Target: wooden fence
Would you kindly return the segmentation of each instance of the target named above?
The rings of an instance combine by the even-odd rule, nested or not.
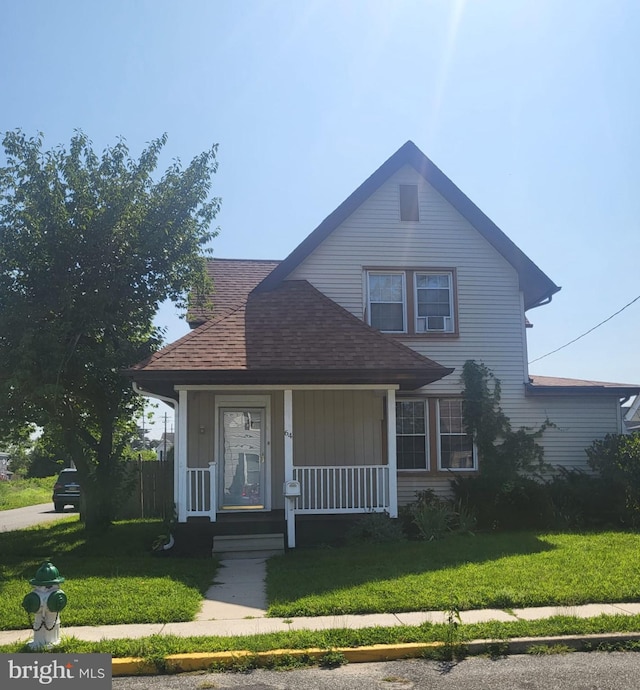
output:
[[[149,518],[170,518],[174,508],[173,479],[173,461],[133,461],[128,464],[134,476],[134,489],[118,511],[118,516],[122,519]]]

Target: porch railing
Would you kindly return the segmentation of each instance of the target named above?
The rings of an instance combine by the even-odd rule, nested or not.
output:
[[[294,466],[294,479],[300,482],[301,495],[296,499],[294,512],[298,514],[323,514],[381,512],[390,510],[389,474],[388,466],[378,465],[357,465],[353,466]]]
[[[186,511],[188,517],[195,517],[200,516],[209,517],[211,521],[215,521],[216,515],[216,480],[215,463],[211,462],[207,468],[187,468],[186,479]]]

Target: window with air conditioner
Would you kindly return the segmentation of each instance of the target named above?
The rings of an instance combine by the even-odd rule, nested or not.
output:
[[[455,312],[455,270],[393,269],[372,268],[366,270],[366,290],[367,300],[365,308],[366,319],[370,325],[383,332],[395,334],[422,335],[457,335]]]
[[[416,333],[450,333],[454,331],[452,278],[451,273],[421,273],[415,272]]]

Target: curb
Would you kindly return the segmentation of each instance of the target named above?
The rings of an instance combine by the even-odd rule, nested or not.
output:
[[[167,656],[157,662],[150,661],[140,658],[113,658],[112,663],[112,677],[124,676],[170,674],[229,667],[244,661],[259,666],[268,666],[278,659],[312,659],[320,662],[328,654],[338,654],[350,663],[379,662],[422,657],[429,650],[433,651],[446,647],[444,642],[410,643],[390,645],[375,645],[359,647],[340,647],[328,649],[313,648],[305,649],[280,649],[261,652],[253,652],[242,650],[205,653],[176,654]],[[469,655],[494,654],[504,655],[526,653],[531,647],[561,645],[577,651],[583,651],[600,646],[633,641],[640,642],[640,633],[611,633],[603,634],[515,638],[508,640],[477,640],[450,645],[454,658],[456,650]]]

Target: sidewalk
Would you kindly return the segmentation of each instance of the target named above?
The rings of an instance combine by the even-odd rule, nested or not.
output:
[[[436,611],[357,615],[342,615],[286,619],[266,617],[266,600],[264,587],[265,559],[252,559],[250,563],[246,560],[223,561],[216,581],[206,593],[202,608],[194,621],[180,623],[71,627],[64,626],[64,611],[62,615],[62,635],[88,641],[99,641],[104,639],[139,638],[154,635],[199,636],[227,636],[250,635],[292,630],[353,629],[373,627],[390,627],[404,625],[416,626],[426,622],[446,623],[447,612]],[[585,618],[601,615],[640,615],[640,603],[620,603],[616,604],[590,604],[579,606],[524,608],[511,611],[492,609],[460,612],[462,624],[496,621],[535,620],[561,615]],[[32,637],[32,631],[26,630],[0,632],[0,645],[21,641],[28,642]]]

